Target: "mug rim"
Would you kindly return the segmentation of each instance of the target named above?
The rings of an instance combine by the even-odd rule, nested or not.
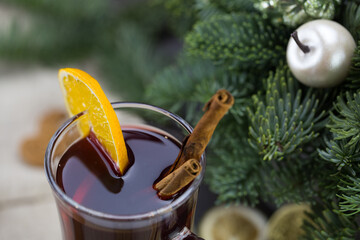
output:
[[[171,212],[184,204],[195,192],[199,188],[205,173],[206,162],[205,153],[202,154],[200,161],[202,168],[200,173],[186,190],[172,202],[167,205],[152,211],[144,213],[127,215],[117,215],[108,213],[104,213],[81,205],[65,194],[56,182],[51,170],[51,160],[54,147],[57,141],[67,128],[84,114],[84,111],[78,114],[73,116],[64,122],[51,138],[46,149],[44,165],[46,177],[51,187],[57,198],[59,198],[62,202],[83,213],[106,220],[121,221],[135,221],[151,219],[162,216],[167,213]],[[126,108],[150,110],[160,113],[170,118],[176,122],[190,134],[193,130],[190,124],[186,122],[183,118],[162,108],[149,104],[134,102],[113,102],[111,106],[115,109],[120,108],[124,109]]]

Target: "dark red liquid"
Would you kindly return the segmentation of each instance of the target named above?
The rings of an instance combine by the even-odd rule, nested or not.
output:
[[[129,159],[132,164],[124,176],[119,175],[112,161],[100,145],[93,134],[74,143],[65,153],[60,160],[56,177],[56,181],[66,194],[85,207],[101,212],[116,215],[131,215],[151,212],[169,204],[175,199],[165,200],[160,199],[152,186],[155,180],[160,176],[161,172],[173,163],[180,150],[180,144],[176,141],[159,133],[143,129],[134,129],[123,129],[123,134],[128,150]],[[191,197],[188,202],[176,210],[170,219],[165,219],[149,228],[128,230],[93,227],[82,220],[82,213],[72,212],[68,213],[59,207],[61,217],[65,228],[64,233],[65,239],[167,239],[169,233],[186,226],[190,229],[195,202]]]
[[[171,139],[151,131],[136,129],[131,130],[123,130],[124,138],[128,148],[128,153],[129,159],[132,164],[124,176],[120,176],[113,165],[111,160],[101,147],[93,134],[73,144],[63,156],[60,161],[57,173],[57,182],[66,194],[84,206],[102,212],[117,215],[132,215],[142,213],[150,212],[169,204],[169,200],[163,200],[158,197],[156,192],[152,186],[154,182],[160,175],[163,170],[174,162],[180,149],[178,144]]]

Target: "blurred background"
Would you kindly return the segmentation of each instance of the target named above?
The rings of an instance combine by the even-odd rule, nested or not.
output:
[[[116,93],[126,94],[127,100],[142,100],[144,87],[158,70],[171,63],[182,44],[179,39],[183,23],[176,24],[177,31],[169,26],[174,19],[169,19],[161,1],[122,1],[108,0],[104,1],[98,0],[90,1],[84,0],[72,1],[68,0],[57,3],[36,0],[26,1],[17,0],[13,1],[3,0],[1,4],[0,13],[1,18],[0,57],[2,61],[15,66],[22,64],[24,68],[33,68],[34,65],[55,68],[69,66],[85,68],[91,64],[91,72],[102,76],[102,80],[107,82]],[[125,86],[127,91],[122,91]]]

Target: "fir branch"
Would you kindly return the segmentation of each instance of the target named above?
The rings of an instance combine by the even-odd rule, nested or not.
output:
[[[318,190],[317,185],[318,176],[314,171],[315,168],[319,166],[315,163],[311,157],[304,154],[295,154],[297,155],[288,156],[281,161],[270,161],[264,162],[264,166],[257,171],[259,171],[264,182],[262,190],[266,196],[278,206],[291,202],[294,203],[309,202],[313,202]]]
[[[227,13],[242,12],[250,12],[255,10],[254,6],[252,5],[254,4],[253,0],[236,0],[232,1],[224,0],[210,0],[208,1],[213,4],[218,7],[217,8],[222,10]]]
[[[328,179],[329,175],[317,172],[317,168],[323,169],[325,166],[324,162],[313,161],[315,160],[307,154],[295,154],[286,158],[281,161],[263,161],[249,145],[248,143],[244,142],[245,137],[243,133],[246,124],[233,126],[235,125],[225,118],[218,127],[216,131],[221,132],[221,135],[215,133],[209,149],[214,149],[215,154],[208,154],[208,165],[206,182],[210,185],[210,189],[219,195],[218,202],[239,202],[249,204],[254,204],[258,203],[259,199],[275,203],[278,207],[285,203],[294,202],[313,202],[320,192],[326,191],[328,186],[322,186],[319,191],[319,181],[321,184],[323,179]],[[327,196],[331,198],[327,191]]]
[[[358,39],[357,44],[352,60],[348,75],[345,81],[346,84],[345,84],[347,88],[354,90],[355,89],[359,89],[360,87],[360,39],[359,41]],[[360,14],[360,9],[359,11],[359,16]]]
[[[219,203],[235,202],[255,206],[259,201],[260,196],[263,192],[262,189],[263,183],[262,178],[258,169],[262,165],[262,161],[258,157],[245,141],[241,141],[235,138],[227,137],[222,141],[225,141],[227,146],[214,148],[215,153],[211,158],[208,164],[207,174],[205,180],[209,185],[211,190],[219,195],[218,200]],[[239,128],[233,130],[241,135]]]
[[[324,112],[318,113],[319,102],[316,98],[315,94],[310,90],[302,97],[302,92],[296,85],[296,83],[287,68],[283,67],[277,69],[275,75],[271,74],[266,83],[266,93],[264,98],[259,94],[253,96],[254,108],[248,108],[250,122],[249,133],[250,137],[249,141],[251,145],[255,149],[262,155],[264,160],[270,160],[274,159],[281,160],[285,156],[296,152],[300,153],[302,145],[316,138],[318,134],[315,130],[315,124],[321,121]]]
[[[312,207],[312,212],[308,214],[311,221],[306,221],[304,227],[306,234],[302,239],[311,240],[315,239],[324,240],[334,239],[335,240],[350,240],[357,239],[357,232],[360,228],[353,217],[348,217],[340,213],[338,208],[335,203],[318,203]]]
[[[178,112],[185,106],[185,102],[196,102],[197,106],[200,99],[194,93],[196,88],[203,80],[212,78],[217,71],[210,61],[199,61],[195,59],[182,59],[180,58],[177,65],[171,66],[166,68],[156,76],[152,84],[148,88],[146,94],[148,101],[155,105],[161,106],[168,109],[173,112]]]
[[[360,3],[357,1],[345,1],[344,3],[345,7],[342,14],[341,22],[346,29],[351,33],[354,38],[356,42],[360,40]]]
[[[343,178],[344,174],[343,174],[337,170],[337,166],[331,162],[327,161],[320,157],[315,150],[312,155],[312,159],[314,163],[314,168],[312,171],[314,172],[316,180],[315,186],[316,190],[315,199],[320,200],[326,202],[333,202],[337,197],[338,191],[339,193],[338,187],[339,181]],[[320,144],[319,145],[322,149],[324,144],[322,142],[320,138],[319,140]]]
[[[289,31],[283,27],[274,27],[267,22],[257,14],[240,13],[238,14],[231,14],[216,16],[207,21],[201,22],[195,25],[193,30],[185,37],[186,45],[186,51],[193,56],[198,56],[212,60],[215,64],[224,66],[233,71],[252,70],[265,70],[278,65],[284,59],[286,46],[289,36]]]
[[[358,145],[349,146],[347,141],[343,140],[337,140],[339,141],[331,140],[325,140],[327,146],[325,150],[318,150],[320,157],[324,160],[335,164],[336,171],[341,171],[346,174],[348,174],[352,176],[356,176],[360,171],[359,165],[360,161],[360,153]]]
[[[196,0],[196,8],[198,12],[199,19],[203,21],[208,20],[212,17],[216,15],[223,15],[228,13],[243,12],[253,12],[256,10],[253,6],[253,1],[251,0],[237,0],[233,1],[223,0],[209,0],[211,1],[203,0]]]
[[[334,139],[337,140],[347,139],[347,144],[344,146],[349,146],[349,147],[357,145],[358,147],[360,144],[360,94],[359,92],[351,94],[350,92],[346,92],[345,95],[346,100],[341,96],[337,97],[337,101],[335,104],[335,109],[336,113],[332,112],[330,116],[331,122],[327,126],[334,135]]]
[[[226,13],[223,9],[221,9],[215,4],[209,1],[203,0],[197,0],[195,6],[198,11],[197,15],[200,20],[202,21],[206,21],[210,19],[215,16],[227,14]]]
[[[341,212],[347,216],[353,216],[359,213],[360,213],[360,179],[358,178],[351,177],[347,177],[347,180],[342,180],[339,189],[343,193],[338,196],[341,200],[339,204],[340,208],[340,212]]]
[[[147,100],[153,104],[169,109],[174,112],[178,112],[182,110],[186,109],[186,113],[182,113],[191,123],[196,123],[200,116],[199,110],[210,98],[218,89],[224,88],[231,92],[235,99],[235,103],[230,112],[239,122],[242,122],[246,113],[246,107],[250,100],[248,97],[254,93],[257,83],[252,75],[244,73],[232,73],[215,66],[209,61],[204,61],[200,59],[184,58],[179,60],[178,65],[169,67],[157,75],[150,87],[147,90]]]
[[[298,137],[302,139],[298,145],[306,149],[301,155],[301,151],[291,148],[280,148],[287,151],[281,156],[283,161],[261,161],[265,156],[260,157],[249,149],[249,145],[242,144],[244,138],[243,134],[233,135],[229,132],[236,133],[240,132],[234,130],[225,132],[219,129],[226,138],[220,140],[211,148],[218,149],[225,149],[229,152],[228,146],[238,146],[233,148],[248,149],[246,154],[241,154],[241,161],[237,157],[225,152],[221,152],[215,159],[220,162],[217,165],[209,167],[211,175],[210,185],[213,190],[220,194],[219,199],[221,201],[251,201],[260,196],[252,192],[260,189],[262,199],[267,199],[273,201],[279,206],[284,203],[289,202],[293,202],[314,201],[314,196],[318,196],[318,182],[328,177],[313,170],[325,163],[314,161],[311,153],[316,149],[316,143],[310,150],[306,150],[311,147],[306,145],[310,140],[317,139],[315,134],[304,130],[304,135],[309,135],[309,140],[304,136]],[[283,127],[288,124],[290,127],[293,121],[297,125],[304,124],[303,128],[311,128],[311,131],[316,131],[325,127],[320,121],[323,114],[317,108],[318,104],[315,98],[315,94],[310,91],[303,98],[297,85],[286,67],[280,67],[276,73],[268,78],[265,84],[267,87],[263,103],[271,105],[273,112],[282,122],[278,121],[278,125]],[[294,127],[289,130],[284,127],[282,134],[289,136],[295,135],[290,140],[297,138],[297,134],[301,133],[301,127],[298,128]],[[246,169],[247,173],[236,177],[230,173],[238,170],[229,170],[232,165],[240,164],[242,169]],[[253,189],[247,189],[237,185],[242,183],[244,176],[253,178],[250,185]],[[249,120],[251,125],[254,113],[249,112]],[[287,140],[280,133],[276,135],[281,139]],[[241,163],[231,162],[230,158],[234,158]],[[294,142],[283,146],[297,146]],[[266,126],[276,127],[275,123],[270,123]],[[261,125],[252,124],[252,126],[261,129]],[[294,116],[289,120],[285,120],[287,115]],[[256,164],[257,170],[252,169],[252,164]],[[256,106],[260,100],[253,100]],[[231,139],[234,143],[231,145],[227,139]],[[272,156],[271,160],[280,159]],[[287,135],[285,131],[289,131],[292,133]],[[282,145],[274,145],[275,149]],[[224,173],[229,171],[230,177]],[[263,118],[272,121],[267,116]],[[319,123],[317,128],[313,123]],[[223,124],[228,126],[231,122]],[[282,102],[288,102],[287,106]],[[254,148],[256,152],[259,148]],[[270,149],[269,145],[266,150]],[[264,132],[269,133],[270,130]]]

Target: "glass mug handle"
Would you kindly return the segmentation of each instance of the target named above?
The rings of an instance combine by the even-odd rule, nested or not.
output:
[[[186,227],[184,227],[181,231],[171,238],[171,240],[204,240],[204,239],[197,236],[193,233]]]

